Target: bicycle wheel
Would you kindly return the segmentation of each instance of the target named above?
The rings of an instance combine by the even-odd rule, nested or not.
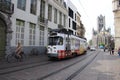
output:
[[[7,62],[9,63],[16,62],[16,59],[14,54],[10,54],[8,55],[7,56]]]
[[[22,54],[20,60],[20,61],[24,61],[26,57],[26,55],[24,54]]]

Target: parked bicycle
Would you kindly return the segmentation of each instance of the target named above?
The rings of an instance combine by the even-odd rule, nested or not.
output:
[[[6,55],[6,59],[8,63],[15,62],[24,61],[26,57],[27,56],[23,53],[25,52],[21,52],[20,56],[22,57],[20,57],[14,52],[11,54]]]

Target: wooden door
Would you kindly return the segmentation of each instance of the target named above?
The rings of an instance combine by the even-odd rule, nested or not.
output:
[[[4,22],[0,19],[0,57],[3,57],[5,54],[5,48],[6,38],[6,34],[5,29],[6,27]]]

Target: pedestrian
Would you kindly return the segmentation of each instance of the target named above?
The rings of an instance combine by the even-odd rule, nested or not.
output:
[[[104,49],[104,53],[106,51],[107,47],[105,44]]]
[[[22,57],[22,47],[20,42],[19,41],[15,51],[17,57],[20,58]]]
[[[114,56],[114,48],[112,48],[112,53]]]
[[[118,54],[120,57],[120,46],[118,50]]]
[[[114,56],[114,49],[115,45],[113,39],[110,44],[110,54],[113,54]]]
[[[109,48],[110,54],[111,56],[112,53],[112,48],[111,47]]]

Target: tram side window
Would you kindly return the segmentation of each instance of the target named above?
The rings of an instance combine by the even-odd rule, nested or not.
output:
[[[59,37],[61,38],[58,38],[58,43],[56,44],[60,45],[63,45],[63,38]]]

